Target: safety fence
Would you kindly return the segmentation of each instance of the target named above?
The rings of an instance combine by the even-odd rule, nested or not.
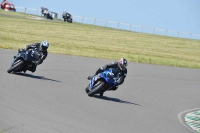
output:
[[[200,34],[189,33],[187,32],[182,32],[174,30],[170,30],[158,28],[148,26],[138,25],[126,23],[112,21],[108,20],[104,20],[100,19],[87,17],[81,16],[73,15],[73,21],[76,22],[80,23],[87,24],[95,25],[104,27],[117,29],[130,31],[135,32],[146,33],[150,34],[154,34],[158,35],[167,36],[181,38],[197,39],[200,40]],[[41,16],[41,10],[39,9],[28,8],[24,7],[20,7],[16,6],[17,13],[18,12],[22,12],[27,14],[31,14]],[[58,13],[57,19],[62,20],[62,13]]]

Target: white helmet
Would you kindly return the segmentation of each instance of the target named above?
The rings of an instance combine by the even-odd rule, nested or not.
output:
[[[49,46],[49,43],[47,41],[43,40],[40,44],[40,50],[47,50]]]

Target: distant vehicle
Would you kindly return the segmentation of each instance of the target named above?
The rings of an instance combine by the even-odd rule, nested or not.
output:
[[[45,18],[53,20],[53,15],[52,14],[47,8],[41,7],[41,12],[44,16]]]
[[[15,6],[12,4],[11,4],[6,1],[7,2],[2,2],[1,5],[1,9],[2,9],[6,11],[11,11],[16,12]]]
[[[72,15],[66,12],[62,14],[62,16],[64,20],[65,23],[66,21],[70,23],[72,23],[73,19],[72,20]]]

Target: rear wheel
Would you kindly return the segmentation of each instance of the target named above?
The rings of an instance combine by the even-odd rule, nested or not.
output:
[[[21,65],[25,62],[23,60],[19,60],[17,61],[12,65],[10,69],[7,70],[8,73],[10,73],[15,70],[19,68],[20,66],[21,68]]]
[[[106,83],[103,81],[99,81],[94,85],[94,89],[91,90],[93,91],[88,92],[88,96],[90,96],[90,97],[94,95],[95,94],[99,93],[103,91]]]

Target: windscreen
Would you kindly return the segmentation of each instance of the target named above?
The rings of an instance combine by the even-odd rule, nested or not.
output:
[[[114,83],[112,82],[117,82],[118,78],[119,78],[119,74],[117,70],[112,68],[110,68],[108,74],[107,72],[107,77],[110,83],[111,82]]]
[[[33,58],[38,59],[40,55],[37,49],[36,51],[35,48],[32,52],[32,57],[35,57]]]
[[[28,61],[34,61],[38,60],[40,55],[38,51],[39,50],[32,49],[34,50],[29,50],[26,52],[26,56],[25,60]]]

